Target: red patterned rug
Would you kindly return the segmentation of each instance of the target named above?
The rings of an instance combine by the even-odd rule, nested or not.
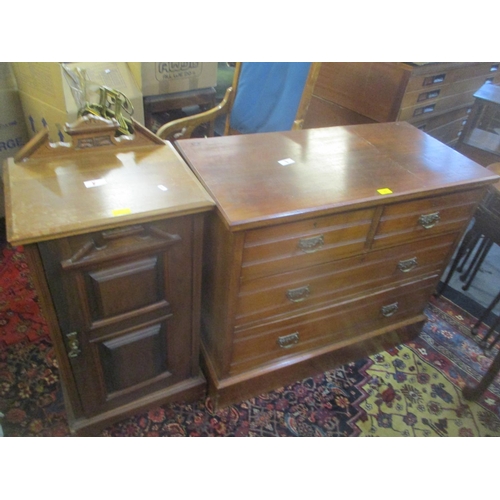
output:
[[[157,407],[116,424],[102,432],[102,436],[411,436],[500,436],[500,380],[496,380],[478,403],[466,402],[461,395],[461,388],[467,383],[475,383],[481,378],[491,361],[470,336],[470,327],[475,320],[471,315],[448,300],[443,298],[430,301],[426,313],[429,319],[418,338],[409,343],[281,388],[215,412],[208,397],[191,404],[173,404]],[[5,436],[69,436],[54,350],[35,293],[22,248],[13,248],[4,243],[2,247],[0,270],[0,422]]]

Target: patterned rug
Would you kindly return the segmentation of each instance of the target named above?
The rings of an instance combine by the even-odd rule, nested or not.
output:
[[[491,362],[470,335],[470,327],[475,321],[471,315],[445,298],[431,300],[426,311],[429,319],[418,338],[411,342],[287,386],[215,412],[208,397],[191,404],[171,404],[155,408],[118,423],[103,431],[101,436],[331,436],[500,436],[500,379],[496,380],[477,404],[465,401],[460,390],[466,384],[477,383]],[[22,248],[13,248],[4,243],[2,247],[0,270],[0,422],[5,436],[69,436],[54,350],[35,293]]]

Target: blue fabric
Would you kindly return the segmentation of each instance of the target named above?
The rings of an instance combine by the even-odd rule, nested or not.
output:
[[[307,78],[311,63],[295,62],[291,63],[275,62],[248,62],[242,64],[236,95],[231,114],[230,127],[242,133],[252,133],[291,130],[301,98]]]

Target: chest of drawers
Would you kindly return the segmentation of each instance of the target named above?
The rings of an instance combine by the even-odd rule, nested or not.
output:
[[[418,63],[378,62],[360,63],[323,63],[313,93],[314,97],[305,121],[306,128],[326,125],[330,119],[331,125],[370,122],[406,121],[452,147],[457,142],[473,103],[473,95],[484,83],[500,83],[499,63],[456,63]]]
[[[152,406],[171,401],[184,401],[199,398],[206,392],[206,382],[199,365],[199,333],[202,233],[205,213],[213,208],[213,202],[170,144],[164,143],[136,123],[135,139],[115,140],[113,123],[96,119],[84,119],[68,132],[74,135],[73,145],[51,145],[43,133],[32,140],[15,160],[10,158],[5,169],[7,229],[8,240],[15,245],[23,245],[56,350],[70,428],[75,434],[93,434],[106,425]]]
[[[212,397],[219,406],[249,397],[402,341],[418,333],[427,301],[486,188],[495,178],[484,169],[410,125],[404,122],[306,130],[290,132],[179,141],[176,146],[216,203],[216,210],[210,214],[205,231],[202,306],[202,349]]]

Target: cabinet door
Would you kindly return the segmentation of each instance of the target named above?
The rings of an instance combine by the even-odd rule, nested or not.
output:
[[[193,220],[189,216],[163,221],[136,225],[42,243],[39,246],[58,319],[85,416],[91,416],[117,407],[197,375],[198,344],[192,328],[193,292],[193,248],[192,242]]]

